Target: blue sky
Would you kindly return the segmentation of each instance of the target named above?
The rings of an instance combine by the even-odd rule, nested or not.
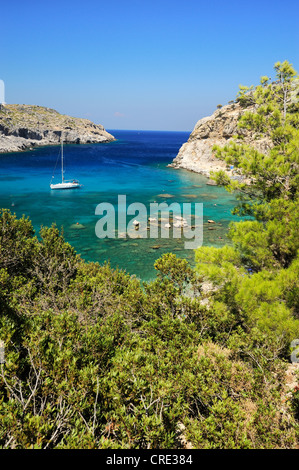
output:
[[[6,84],[6,103],[36,104],[54,108],[63,113],[90,119],[108,129],[134,129],[191,131],[200,118],[212,113],[218,104],[225,104],[236,96],[239,84],[257,84],[262,75],[274,76],[273,66],[276,61],[288,60],[299,71],[299,35],[298,30],[299,0],[252,0],[247,2],[232,0],[109,0],[105,2],[97,0],[27,0],[1,1],[0,10],[1,27],[0,32],[0,77]]]

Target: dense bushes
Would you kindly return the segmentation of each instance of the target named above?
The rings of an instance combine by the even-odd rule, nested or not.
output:
[[[284,362],[287,358],[289,340],[299,334],[298,321],[291,314],[294,303],[292,265],[282,280],[288,286],[285,290],[277,277],[265,276],[264,285],[257,279],[258,290],[253,277],[246,276],[242,267],[238,266],[238,256],[229,248],[219,251],[211,248],[206,258],[214,269],[215,290],[204,295],[201,291],[201,279],[185,262],[168,253],[157,262],[158,280],[144,286],[125,273],[92,263],[85,264],[64,241],[55,226],[42,230],[39,240],[34,235],[28,219],[19,219],[3,209],[1,219],[1,338],[5,344],[5,364],[1,365],[1,380],[0,384],[2,425],[0,432],[0,440],[2,448],[180,448],[187,445],[199,448],[234,448],[291,447],[295,445],[296,422],[289,405],[282,405]],[[217,262],[227,261],[219,278],[228,282],[220,287],[217,282]],[[276,289],[267,289],[268,282],[274,282]],[[274,313],[280,311],[279,321]]]

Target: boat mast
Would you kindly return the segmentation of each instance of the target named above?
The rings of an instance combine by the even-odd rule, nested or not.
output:
[[[63,137],[61,133],[61,163],[62,179],[62,184],[64,181],[64,177],[63,162]]]

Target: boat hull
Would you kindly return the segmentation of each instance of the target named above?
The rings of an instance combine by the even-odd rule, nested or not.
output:
[[[56,190],[71,189],[80,188],[80,183],[76,183],[68,182],[70,183],[63,182],[65,183],[51,184],[50,183],[50,187],[52,190]]]

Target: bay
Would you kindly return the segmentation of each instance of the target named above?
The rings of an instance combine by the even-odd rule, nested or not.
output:
[[[105,144],[69,145],[64,146],[66,179],[77,178],[84,186],[79,189],[60,191],[51,191],[49,185],[53,170],[58,161],[53,182],[60,182],[59,146],[43,147],[20,153],[0,154],[0,207],[9,209],[19,217],[23,215],[29,216],[37,233],[42,225],[49,226],[54,223],[63,230],[65,238],[86,261],[95,261],[101,263],[109,261],[112,267],[123,269],[143,280],[155,278],[154,261],[164,253],[172,252],[194,264],[194,251],[184,249],[184,239],[172,238],[167,239],[157,238],[134,239],[129,237],[100,239],[96,236],[95,227],[100,217],[94,213],[97,205],[104,202],[112,204],[117,210],[118,195],[126,195],[127,203],[138,202],[143,204],[148,208],[152,202],[180,203],[203,203],[204,225],[203,245],[221,246],[228,242],[227,231],[230,221],[239,219],[230,213],[236,202],[235,198],[220,187],[207,185],[207,180],[204,176],[185,170],[178,170],[168,167],[177,154],[182,144],[188,140],[188,132],[138,131],[108,130],[118,140]],[[212,227],[207,222],[210,218],[216,222]]]

